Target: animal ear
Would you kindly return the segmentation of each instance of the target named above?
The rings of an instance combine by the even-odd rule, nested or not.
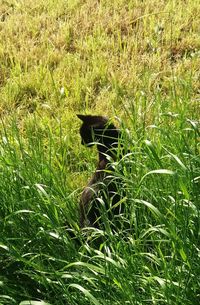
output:
[[[106,117],[102,116],[85,115],[77,114],[77,116],[80,120],[89,125],[94,127],[99,125],[103,125],[107,123],[108,119]]]
[[[77,114],[77,116],[80,120],[84,122],[87,121],[87,116],[85,115]]]

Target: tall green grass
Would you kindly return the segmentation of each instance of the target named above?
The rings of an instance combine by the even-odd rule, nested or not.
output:
[[[199,180],[200,172],[198,150],[198,141],[199,133],[197,122],[180,116],[164,113],[160,115],[163,121],[160,125],[147,125],[141,134],[137,135],[134,128],[129,135],[124,128],[124,145],[128,152],[123,159],[115,163],[115,175],[123,180],[124,197],[120,204],[125,206],[124,212],[120,217],[121,224],[119,231],[109,227],[105,230],[85,229],[86,234],[79,232],[78,223],[77,203],[80,191],[74,191],[70,179],[76,179],[70,167],[74,155],[73,171],[81,171],[78,160],[82,156],[73,154],[67,144],[62,128],[59,122],[54,135],[50,126],[42,126],[35,118],[24,127],[24,134],[20,132],[16,119],[1,123],[1,177],[0,182],[1,204],[1,304],[18,304],[26,300],[42,300],[51,304],[153,304],[198,304],[199,294],[199,251],[198,247],[199,235]],[[102,244],[97,246],[95,239],[101,237]]]
[[[0,207],[0,304],[40,305],[115,304],[197,305],[200,298],[200,283],[199,230],[200,224],[199,205],[200,199],[199,110],[199,1],[133,1],[117,0],[112,2],[104,1],[56,1],[3,1],[0,6]],[[96,150],[80,146],[79,127],[76,113],[92,113],[110,116],[123,131],[124,158],[113,163],[114,172],[109,173],[118,183],[119,193],[123,195],[120,203],[123,211],[112,225],[104,215],[105,229],[79,228],[78,204],[81,192],[95,168]],[[98,202],[103,205],[101,197]]]

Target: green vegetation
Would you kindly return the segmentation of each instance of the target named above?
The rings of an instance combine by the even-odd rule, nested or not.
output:
[[[200,83],[199,71],[200,63],[200,6],[197,0],[158,1],[122,0],[107,1],[87,0],[44,0],[2,0],[0,6],[0,231],[0,304],[41,305],[113,304],[198,305],[200,297],[200,256],[199,239],[200,217],[199,213],[200,195],[199,119]],[[78,226],[78,203],[81,191],[95,167],[96,151],[81,147],[78,131],[80,122],[76,117],[76,113],[102,114],[112,118],[124,131],[124,145],[132,152],[116,163],[116,175],[122,178],[126,195],[121,203],[125,208],[125,213],[120,216],[121,227],[111,230],[108,223],[105,232],[87,228],[82,233]],[[98,247],[94,240],[101,237],[102,244]]]

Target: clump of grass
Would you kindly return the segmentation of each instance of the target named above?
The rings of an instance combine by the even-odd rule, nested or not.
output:
[[[4,293],[1,297],[3,301],[12,297],[15,301],[45,299],[51,304],[64,304],[67,300],[72,304],[77,303],[77,298],[81,299],[83,303],[100,304],[104,302],[132,302],[133,298],[140,300],[140,304],[156,300],[162,303],[191,304],[197,301],[199,285],[197,279],[199,270],[198,250],[199,228],[198,197],[199,170],[197,153],[198,147],[197,137],[199,132],[195,121],[180,119],[175,117],[173,132],[169,132],[171,125],[164,131],[157,126],[147,126],[145,136],[131,141],[126,138],[124,145],[130,152],[122,160],[115,164],[115,176],[123,180],[123,185],[126,195],[120,203],[126,208],[117,221],[122,225],[115,228],[105,225],[105,231],[85,228],[87,238],[78,230],[77,199],[69,182],[72,175],[66,163],[67,149],[62,157],[62,130],[52,138],[51,128],[42,129],[35,120],[33,127],[30,123],[25,137],[21,135],[15,121],[11,123],[9,136],[4,126],[1,145],[1,188],[2,200],[1,213],[3,220],[1,224],[2,240],[1,280]],[[184,145],[176,139],[184,137]],[[15,291],[16,279],[20,285]],[[96,240],[101,240],[102,244],[97,245]],[[54,300],[59,294],[59,301]],[[59,151],[57,144],[60,140]]]

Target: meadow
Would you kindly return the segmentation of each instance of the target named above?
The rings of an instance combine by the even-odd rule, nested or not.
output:
[[[164,1],[116,0],[112,1],[98,0],[1,0],[0,5],[0,305],[7,305],[115,305],[120,304],[141,305],[199,305],[200,296],[200,158],[199,154],[200,80],[200,7],[198,0],[170,0]],[[122,129],[124,145],[127,149],[127,154],[113,164],[116,170],[111,174],[123,181],[124,196],[120,203],[125,208],[118,218],[119,226],[113,226],[105,219],[105,230],[90,228],[80,229],[78,207],[81,192],[95,169],[97,157],[96,148],[89,149],[81,145],[79,131],[80,123],[76,113],[106,115]],[[97,245],[99,238],[103,241]]]

